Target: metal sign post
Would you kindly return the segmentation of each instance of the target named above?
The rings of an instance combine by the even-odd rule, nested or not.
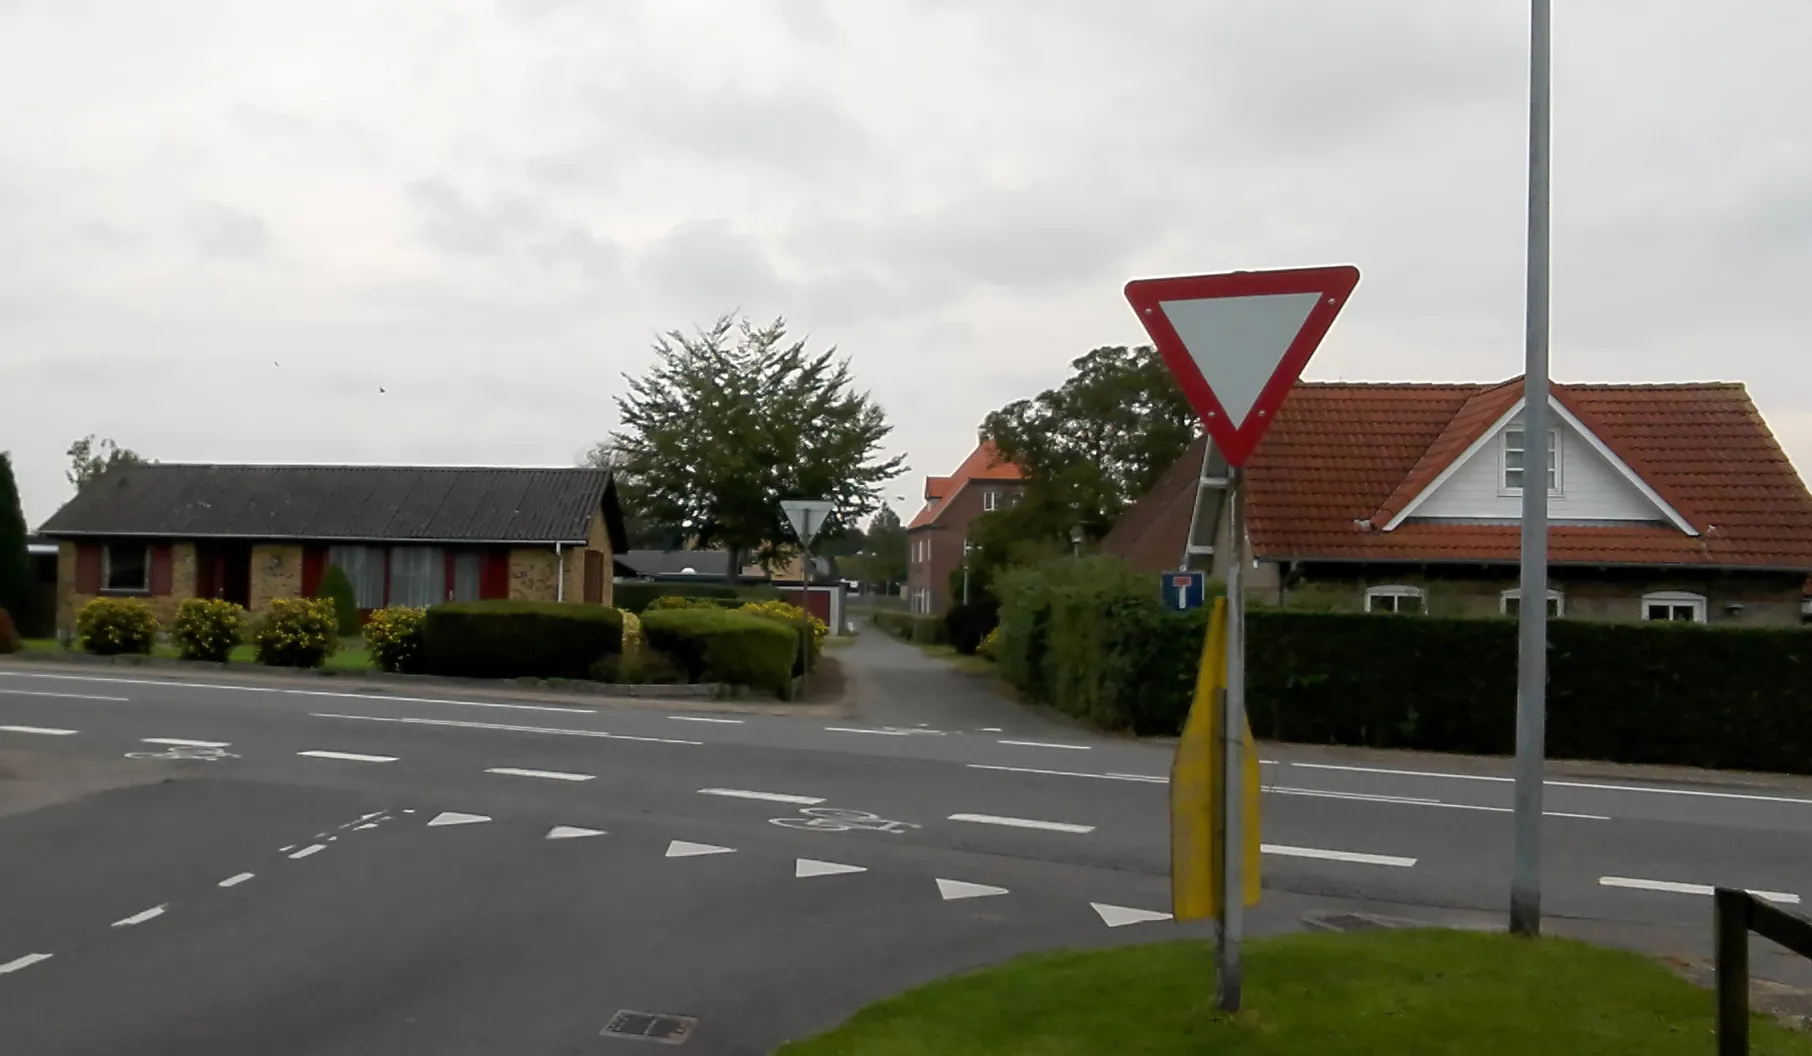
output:
[[[800,696],[804,696],[808,684],[811,653],[811,615],[809,610],[810,582],[812,571],[811,544],[825,522],[834,510],[834,502],[820,499],[791,499],[782,501],[780,505],[802,547],[800,608],[802,613],[800,648]]]
[[[1241,951],[1245,886],[1241,869],[1246,839],[1241,830],[1246,763],[1242,756],[1246,731],[1244,699],[1244,509],[1244,471],[1236,467],[1230,471],[1229,526],[1234,541],[1226,570],[1227,628],[1226,679],[1221,736],[1221,778],[1224,790],[1219,800],[1220,859],[1222,870],[1217,936],[1216,978],[1217,1003],[1223,1011],[1234,1012],[1240,1008],[1242,984]]]

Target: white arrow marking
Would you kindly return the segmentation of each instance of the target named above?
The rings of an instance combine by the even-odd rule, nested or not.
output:
[[[581,838],[602,835],[606,834],[605,831],[579,827],[561,825],[552,828],[547,832],[545,839],[552,840]]]
[[[482,823],[492,821],[491,817],[483,815],[447,811],[439,814],[427,823],[427,827],[434,827]]]
[[[133,926],[150,920],[162,915],[165,911],[167,904],[163,904],[114,922],[111,926],[115,928]]]
[[[52,958],[52,954],[32,953],[21,957],[9,962],[0,965],[0,974],[5,974],[20,970]]]
[[[942,898],[946,900],[952,900],[1008,894],[1007,888],[939,878],[936,882]]]
[[[713,845],[674,840],[670,844],[665,856],[669,858],[708,855],[724,853],[733,853],[735,849]]]
[[[1092,908],[1096,911],[1106,925],[1111,928],[1138,923],[1171,920],[1172,914],[1099,903],[1091,903]]]
[[[795,878],[854,873],[867,871],[865,867],[808,859],[800,858],[796,860]]]

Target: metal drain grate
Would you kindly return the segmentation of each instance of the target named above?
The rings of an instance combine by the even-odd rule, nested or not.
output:
[[[697,1023],[695,1017],[642,1012],[624,1009],[616,1013],[602,1031],[601,1036],[651,1041],[678,1046],[688,1040]]]

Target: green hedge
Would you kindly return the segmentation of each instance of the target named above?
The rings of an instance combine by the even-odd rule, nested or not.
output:
[[[1812,706],[1804,697],[1812,671],[1812,631],[1795,628],[1725,628],[1666,623],[1622,624],[1561,620],[1550,624],[1547,748],[1550,757],[1812,774]],[[1255,736],[1282,741],[1483,754],[1507,754],[1513,751],[1517,636],[1515,620],[1325,613],[1252,608],[1248,610],[1247,700]],[[1103,561],[1021,571],[1008,579],[1001,616],[1000,663],[1002,675],[1032,698],[1105,728],[1174,735],[1188,710],[1206,628],[1206,609],[1177,614],[1160,607],[1155,579]]]
[[[870,616],[876,626],[890,634],[903,640],[923,645],[945,644],[948,640],[948,632],[944,617],[900,611],[878,610]]]
[[[619,611],[605,606],[572,603],[499,600],[437,604],[427,609],[423,633],[421,667],[425,673],[487,678],[588,678],[594,665],[622,650],[622,620]]]
[[[613,588],[613,604],[620,610],[641,614],[655,598],[669,595],[713,599],[733,605],[741,602],[771,600],[780,597],[779,591],[769,586],[753,586],[733,587],[727,584],[628,581],[614,583]]]
[[[984,597],[974,602],[952,606],[943,616],[945,637],[958,653],[974,656],[982,640],[999,624],[999,602],[991,597]]]
[[[650,648],[671,660],[691,682],[711,682],[770,690],[783,696],[789,693],[801,649],[797,630],[766,617],[715,608],[649,610],[641,616],[642,635]]]

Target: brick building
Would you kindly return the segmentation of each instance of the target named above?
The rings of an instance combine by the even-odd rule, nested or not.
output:
[[[274,598],[313,596],[328,565],[337,564],[348,573],[360,608],[502,598],[611,604],[613,554],[627,548],[624,523],[611,471],[587,468],[200,465],[141,463],[114,467],[86,487],[42,526],[39,535],[57,543],[57,623],[60,631],[72,628],[74,613],[93,596],[143,597],[166,622],[180,601],[192,597],[226,598],[258,613]]]
[[[964,543],[970,522],[978,516],[1018,502],[1024,482],[1020,468],[1002,459],[992,444],[983,440],[950,477],[927,477],[923,507],[906,528],[909,545],[907,599],[912,612],[939,614],[961,598],[951,597],[950,576],[962,567]]]
[[[1300,383],[1248,463],[1248,532],[1238,548],[1228,533],[1219,491],[1198,492],[1197,480],[1225,475],[1204,437],[1117,523],[1102,545],[1150,572],[1196,566],[1223,580],[1232,553],[1250,559],[1249,596],[1270,603],[1340,610],[1496,616],[1517,611],[1522,487],[1544,477],[1550,495],[1550,614],[1568,618],[1786,624],[1800,622],[1812,560],[1812,497],[1740,384],[1554,385],[1551,394],[1551,429],[1545,444],[1529,445],[1522,429],[1523,386],[1520,378],[1493,385]]]

